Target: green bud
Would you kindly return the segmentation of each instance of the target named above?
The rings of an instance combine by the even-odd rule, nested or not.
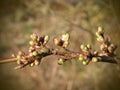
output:
[[[83,61],[82,64],[84,65],[88,65],[88,61]]]
[[[97,32],[96,31],[96,36],[99,37],[101,35]]]
[[[67,33],[68,34],[63,34],[61,39],[64,41],[68,41],[69,39],[69,34]]]
[[[93,57],[92,60],[92,62],[98,62],[98,58],[97,57]]]
[[[34,41],[36,41],[38,37],[36,34],[32,34],[31,36],[30,34],[30,38]]]
[[[63,59],[59,58],[61,59],[58,59],[58,63],[59,65],[63,65],[64,63]]]
[[[64,48],[66,48],[69,44],[68,40],[67,42],[66,40],[63,45]]]
[[[49,36],[46,35],[44,38],[45,41],[49,41]]]
[[[32,52],[28,54],[30,55],[28,56],[33,57],[33,53]]]
[[[21,55],[17,55],[17,59],[20,60],[22,59],[22,56]]]
[[[83,57],[79,57],[79,60],[82,61],[85,59]]]
[[[80,47],[82,49],[82,51],[85,47],[82,43]]]
[[[40,61],[36,60],[34,61],[36,62],[34,62],[36,66],[40,65]]]
[[[38,54],[37,50],[36,52],[35,50],[32,54],[34,55],[32,56],[37,56]]]
[[[55,38],[54,40],[54,44],[57,45],[59,44],[59,40]]]
[[[88,51],[88,49],[86,45],[84,48],[85,51]]]
[[[83,55],[81,53],[79,56],[79,60],[82,61],[84,60]]]
[[[29,43],[31,46],[35,45],[35,42],[34,41],[30,41]]]
[[[87,44],[87,48],[90,49],[91,49],[91,45],[89,44]]]
[[[102,34],[103,33],[103,29],[100,25],[98,28],[98,33]]]
[[[36,64],[33,63],[31,63],[30,66],[32,67]]]

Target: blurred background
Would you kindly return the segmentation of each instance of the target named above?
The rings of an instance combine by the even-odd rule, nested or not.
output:
[[[48,46],[50,47],[54,47],[52,40],[53,38],[58,36],[64,33],[69,33],[71,37],[71,42],[69,46],[70,50],[80,51],[79,47],[81,43],[87,44],[89,43],[93,46],[94,50],[96,47],[100,45],[96,42],[95,33],[99,25],[103,26],[106,34],[110,35],[112,42],[119,46],[116,52],[117,55],[120,56],[120,38],[120,0],[0,0],[0,59],[2,59],[10,57],[12,53],[16,53],[20,50],[27,52],[29,39],[29,35],[34,32],[40,35],[47,35],[52,36]],[[53,56],[43,58],[41,65],[37,67],[30,68],[32,67],[27,67],[23,69],[19,70],[13,70],[17,63],[12,63],[8,64],[0,65],[0,90],[120,90],[120,65],[116,65],[105,63],[92,63],[84,67],[80,62],[74,61],[73,60],[72,64],[67,63],[62,66],[57,65],[57,57]]]

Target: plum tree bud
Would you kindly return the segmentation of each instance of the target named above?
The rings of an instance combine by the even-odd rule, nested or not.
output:
[[[49,40],[49,36],[47,34],[44,38],[45,41],[48,41]]]
[[[69,39],[69,34],[63,34],[61,40],[66,41],[70,40]]]
[[[57,45],[59,45],[59,41],[56,37],[54,40],[54,44]]]
[[[100,25],[98,28],[98,33],[103,34],[103,29]]]
[[[34,47],[35,43],[34,41],[30,41],[29,43],[32,47],[33,45]]]
[[[99,59],[97,57],[93,57],[92,60],[92,62],[98,62]]]
[[[35,33],[31,35],[30,34],[30,38],[34,41],[36,41],[38,37]]]
[[[59,65],[63,65],[64,63],[63,59],[59,58],[61,59],[58,59],[58,63]]]
[[[33,56],[37,56],[38,54],[38,52],[37,51],[33,51],[32,55],[33,53]]]
[[[35,60],[34,62],[36,66],[40,65],[40,61],[39,60]]]

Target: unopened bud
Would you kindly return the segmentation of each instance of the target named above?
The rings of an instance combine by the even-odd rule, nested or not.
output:
[[[103,34],[103,29],[100,25],[98,28],[98,33]]]
[[[61,59],[58,59],[58,63],[59,65],[63,65],[64,63],[63,59],[59,58]]]
[[[79,55],[79,60],[82,61],[84,60],[84,58],[82,54]]]
[[[84,65],[88,65],[88,61],[83,61],[82,64]]]
[[[63,34],[61,40],[66,41],[70,40],[69,39],[69,34]]]
[[[37,56],[38,54],[38,52],[37,51],[33,51],[32,55],[33,53],[33,56]]]
[[[44,38],[45,41],[49,41],[49,36],[46,35]]]
[[[82,51],[85,47],[82,43],[80,47],[82,49]]]
[[[36,41],[38,37],[36,34],[32,34],[31,36],[30,34],[30,38],[34,41]]]
[[[93,57],[92,60],[92,62],[98,62],[98,58],[97,57]]]
[[[22,59],[22,56],[21,55],[17,55],[17,59],[20,60]]]
[[[35,65],[34,62],[29,65],[32,67]]]
[[[54,44],[57,45],[59,44],[59,40],[55,38],[54,40]]]
[[[66,48],[69,44],[68,40],[67,42],[66,40],[63,44],[63,47]]]
[[[39,65],[40,65],[40,61],[39,60],[35,60],[35,62],[34,62],[36,66]]]
[[[89,44],[87,44],[87,48],[90,49],[91,49],[91,45]]]
[[[35,43],[34,41],[30,41],[29,43],[32,47],[33,45],[34,47]]]

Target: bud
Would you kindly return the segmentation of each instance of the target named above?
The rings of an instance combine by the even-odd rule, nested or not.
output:
[[[82,54],[79,55],[79,60],[82,61],[84,60],[84,58]]]
[[[67,42],[66,40],[63,44],[63,47],[66,48],[69,44],[68,40]]]
[[[30,34],[30,38],[34,41],[36,41],[38,37],[36,34],[32,34],[31,36]]]
[[[88,51],[88,49],[86,45],[83,50]]]
[[[97,57],[93,57],[92,60],[92,62],[98,62],[98,58]]]
[[[17,59],[20,60],[22,59],[22,56],[21,55],[17,55]]]
[[[29,65],[32,67],[35,65],[34,62]]]
[[[35,43],[34,41],[30,41],[29,43],[32,47],[33,45],[34,47]]]
[[[59,65],[63,65],[64,62],[63,59],[59,58],[61,59],[58,59],[58,63]]]
[[[98,33],[103,34],[104,32],[103,33],[103,29],[100,25],[98,28]]]
[[[83,61],[82,64],[84,65],[88,65],[88,61]]]
[[[63,34],[61,40],[66,41],[70,40],[69,39],[69,34]]]
[[[44,38],[44,40],[48,42],[49,40],[49,36],[46,35]]]
[[[54,41],[54,43],[55,45],[59,45],[59,40],[55,38]]]
[[[33,53],[31,53],[33,52],[29,53],[29,57],[33,57]]]
[[[82,49],[82,51],[85,47],[82,43],[80,47]]]
[[[34,62],[36,66],[40,65],[40,61],[39,60],[35,60]]]
[[[35,48],[31,46],[29,48],[29,52],[31,52],[35,51]]]
[[[101,36],[100,35],[97,39],[97,41],[102,42],[104,41],[104,38]]]
[[[99,37],[101,35],[97,32],[96,31],[96,36]]]
[[[91,49],[91,45],[89,44],[87,44],[87,48],[90,49]]]
[[[94,53],[93,51],[94,55],[98,55],[98,51],[94,51]]]
[[[33,51],[32,55],[33,53],[33,56],[37,56],[38,54],[38,52],[37,51]]]

